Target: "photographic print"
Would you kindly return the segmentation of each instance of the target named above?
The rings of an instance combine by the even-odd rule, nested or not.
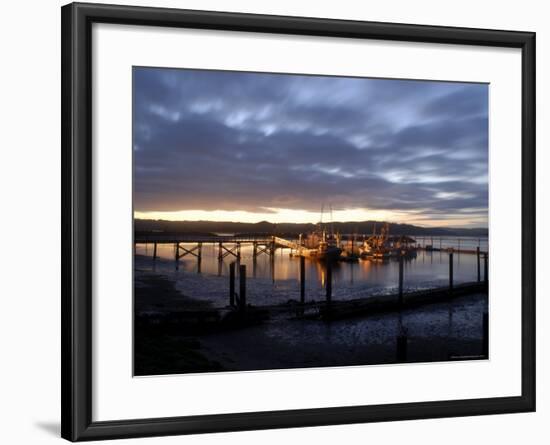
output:
[[[134,372],[136,376],[488,359],[488,296],[488,84],[460,82],[146,67],[133,67]]]

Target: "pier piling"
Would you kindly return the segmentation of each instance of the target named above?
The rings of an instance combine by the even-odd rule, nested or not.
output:
[[[300,301],[302,305],[305,303],[305,258],[301,256],[300,259]]]
[[[480,249],[479,244],[476,249],[477,261],[477,281],[479,282],[481,281],[480,262]]]
[[[156,259],[157,257],[157,244],[155,241],[153,251],[153,259]]]
[[[230,271],[229,278],[230,278],[229,285],[229,302],[230,306],[234,306],[235,304],[235,266],[236,266],[235,262],[231,262],[229,266],[229,273]]]
[[[488,281],[488,255],[486,252],[484,255],[484,282],[487,287]]]
[[[397,338],[397,362],[405,362],[407,359],[407,347],[408,339],[406,334],[400,333]]]
[[[239,309],[242,313],[245,310],[246,306],[246,265],[240,265],[239,268]]]
[[[326,268],[326,302],[329,306],[330,305],[332,300],[332,265],[331,261],[327,261]]]
[[[489,320],[488,313],[484,311],[483,315],[483,319],[482,323],[483,327],[483,331],[482,336],[483,334],[482,342],[483,340],[483,346],[482,353],[484,357],[488,358],[489,354]]]
[[[403,282],[404,262],[403,253],[400,253],[399,260],[399,294],[398,292],[399,298],[399,306],[401,309],[403,302]]]
[[[453,252],[450,252],[449,255],[449,289],[452,294],[453,291]]]

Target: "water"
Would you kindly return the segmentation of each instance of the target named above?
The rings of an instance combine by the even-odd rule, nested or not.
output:
[[[223,307],[228,304],[229,264],[236,259],[230,255],[220,263],[218,259],[218,245],[204,243],[202,249],[202,260],[199,267],[197,258],[188,255],[180,259],[178,270],[175,266],[173,245],[158,244],[157,254],[160,258],[154,261],[151,257],[153,252],[152,244],[136,246],[135,271],[151,271],[161,274],[174,281],[178,290],[184,295],[200,300],[206,300],[216,307]],[[288,249],[278,249],[273,259],[263,253],[254,260],[252,245],[243,244],[241,248],[241,261],[247,268],[247,301],[254,305],[270,305],[300,299],[299,276],[299,257],[290,257]],[[333,301],[345,300],[374,295],[382,295],[396,292],[398,284],[398,261],[375,262],[368,260],[360,260],[356,263],[336,263],[333,268]],[[416,258],[404,260],[404,289],[408,291],[447,286],[449,282],[449,255],[445,252],[433,252],[420,250]],[[325,299],[325,271],[323,263],[306,259],[306,301]],[[454,284],[477,281],[477,255],[455,252],[453,262]],[[479,245],[482,251],[487,251],[487,238],[454,237],[441,239],[441,246],[473,250]],[[421,237],[417,239],[419,245],[432,244],[434,248],[439,248],[440,237]],[[182,244],[184,248],[191,249],[194,244]],[[481,274],[483,280],[483,260],[481,260]]]

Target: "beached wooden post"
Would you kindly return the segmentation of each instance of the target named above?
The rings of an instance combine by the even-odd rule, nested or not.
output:
[[[399,306],[400,310],[403,304],[403,281],[404,263],[404,259],[403,254],[404,253],[400,252],[399,261]]]
[[[453,290],[453,253],[452,250],[449,254],[449,287],[451,294]]]
[[[229,283],[229,303],[232,308],[235,304],[235,262],[231,262],[229,268],[230,273],[229,278],[230,278]]]
[[[484,255],[484,282],[486,286],[488,283],[488,255],[486,252]]]
[[[405,362],[407,359],[407,349],[408,339],[406,335],[402,333],[400,333],[397,338],[397,362]]]
[[[240,265],[239,270],[239,309],[240,311],[244,311],[246,307],[246,265]]]
[[[257,256],[257,243],[255,240],[253,243],[253,258],[255,259]]]
[[[305,259],[302,255],[300,258],[300,303],[303,305],[305,302]]]
[[[330,304],[332,299],[332,264],[330,260],[328,260],[326,264],[326,279],[325,283],[326,287],[326,300],[327,304]]]
[[[219,242],[218,245],[218,260],[221,262],[223,259],[222,242]]]
[[[480,260],[480,249],[479,244],[476,249],[477,261],[477,281],[479,282],[481,281],[481,277]]]
[[[482,343],[483,341],[482,352],[483,356],[488,358],[489,354],[489,320],[488,313],[486,312],[484,313],[483,314],[483,331],[482,336],[483,334]]]
[[[157,257],[157,244],[155,241],[153,251],[153,259],[156,259]]]

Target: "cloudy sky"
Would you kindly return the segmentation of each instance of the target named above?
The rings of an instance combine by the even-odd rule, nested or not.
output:
[[[486,227],[488,214],[488,85],[480,84],[213,71],[154,68],[133,68],[134,101],[134,205],[136,217],[178,220],[202,220],[294,222],[319,221],[321,206],[332,206],[334,221],[384,220],[429,226]]]

